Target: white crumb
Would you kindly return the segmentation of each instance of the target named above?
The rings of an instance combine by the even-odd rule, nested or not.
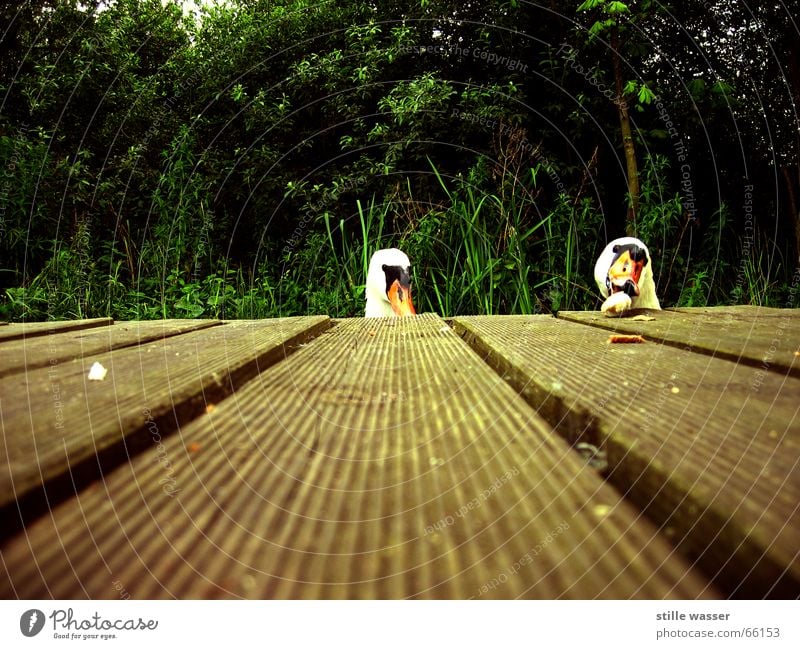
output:
[[[100,381],[104,380],[106,376],[108,371],[103,365],[96,361],[91,367],[88,376],[88,380],[96,381]]]

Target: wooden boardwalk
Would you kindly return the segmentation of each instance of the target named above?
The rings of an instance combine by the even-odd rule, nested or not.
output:
[[[5,598],[644,598],[799,597],[800,589],[800,310],[734,308],[665,310],[612,319],[588,311],[532,316],[332,320],[323,316],[254,321],[113,322],[107,319],[0,326],[0,516],[0,595]],[[608,343],[612,332],[642,335],[642,344]],[[89,368],[97,361],[109,371],[104,380],[88,381]]]

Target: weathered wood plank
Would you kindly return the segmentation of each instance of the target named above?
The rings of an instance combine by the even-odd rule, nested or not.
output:
[[[699,307],[668,307],[666,311],[680,313],[695,314],[699,312],[706,312],[716,317],[722,316],[726,317],[730,316],[735,319],[743,319],[750,320],[775,317],[781,318],[785,316],[787,312],[797,315],[800,309],[795,309],[772,307],[753,305],[731,305],[727,306]]]
[[[608,332],[553,318],[509,317],[497,318],[458,318],[454,327],[545,417],[572,441],[582,439],[605,449],[610,467],[609,479],[651,515],[686,553],[736,596],[800,596],[800,564],[798,558],[800,531],[800,380],[654,343],[615,345],[607,343]]]
[[[2,546],[2,564],[8,568],[5,582],[0,573],[0,595],[20,597],[115,597],[121,586],[134,598],[180,597],[321,598],[488,597],[695,597],[719,595],[681,559],[649,523],[583,462],[539,417],[438,318],[428,315],[405,319],[345,320],[267,371],[173,436],[113,471]]]
[[[767,370],[800,377],[800,309],[779,309],[749,306],[672,309],[661,311],[637,310],[622,317],[609,318],[598,312],[558,312],[559,318],[620,332],[639,334],[650,340],[664,343],[683,349],[752,365]],[[633,320],[638,314],[654,318],[649,321]]]
[[[22,339],[0,340],[0,377],[24,371],[29,371],[62,363],[74,362],[87,357],[192,331],[220,325],[219,320],[161,320],[138,322],[118,322],[106,327],[74,330],[56,330],[45,335]]]
[[[154,422],[163,431],[173,430],[178,423],[201,412],[205,406],[226,396],[238,385],[256,375],[260,369],[284,358],[286,350],[330,326],[328,317],[307,317],[262,321],[239,321],[174,337],[149,342],[142,345],[89,356],[0,379],[0,421],[5,439],[0,451],[0,505],[7,505],[48,480],[61,477],[69,484],[78,468],[97,470],[97,455],[108,451],[114,461],[122,461],[139,446],[151,444],[148,428]],[[90,367],[96,360],[109,370],[104,381],[88,381],[87,376]],[[56,490],[49,490],[48,497],[53,498]]]
[[[48,335],[54,332],[64,332],[113,325],[113,319],[109,318],[96,318],[90,319],[67,321],[56,321],[21,323],[12,323],[0,329],[0,341],[28,338],[39,336]]]

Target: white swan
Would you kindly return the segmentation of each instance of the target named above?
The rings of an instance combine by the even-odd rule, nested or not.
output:
[[[620,314],[631,308],[661,309],[656,293],[651,260],[647,247],[638,239],[631,237],[623,237],[610,242],[596,262],[594,273],[595,280],[605,300],[600,310],[608,315]]]
[[[366,280],[366,302],[365,317],[406,316],[416,314],[411,298],[410,275],[410,262],[405,253],[396,248],[376,250],[371,259]]]

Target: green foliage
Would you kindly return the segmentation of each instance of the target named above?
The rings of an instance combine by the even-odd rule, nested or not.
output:
[[[324,215],[327,231],[328,251],[338,272],[325,276],[328,295],[337,297],[329,301],[327,313],[338,315],[358,315],[363,312],[363,284],[370,255],[381,247],[400,246],[412,259],[417,311],[433,311],[444,315],[548,312],[560,308],[584,308],[594,302],[594,290],[589,287],[590,272],[586,269],[596,251],[581,244],[595,240],[601,216],[589,198],[578,201],[559,194],[554,211],[545,216],[537,215],[533,191],[541,166],[529,170],[527,175],[500,177],[501,193],[490,193],[486,160],[481,158],[465,177],[445,179],[434,165],[431,169],[445,197],[437,206],[427,206],[414,198],[410,188],[394,201],[380,204],[373,198],[366,210],[359,203],[357,228],[349,227],[343,219],[334,226],[329,214]],[[404,212],[413,214],[401,229],[390,234],[391,215]],[[325,265],[314,273],[319,277],[329,266]]]
[[[664,304],[780,304],[787,293],[798,245],[791,199],[800,195],[794,115],[782,61],[796,60],[797,47],[775,2],[749,8],[729,0],[715,0],[713,7],[607,0],[565,1],[558,7],[516,2],[454,3],[445,0],[353,3],[249,0],[210,3],[192,18],[178,2],[115,0],[102,3],[32,1],[20,4],[3,38],[0,85],[0,319],[219,317],[253,318],[310,313],[361,314],[366,265],[373,250],[394,244],[407,250],[414,264],[417,308],[442,313],[527,313],[596,307],[593,261],[607,240],[624,233],[627,189],[616,105],[622,99],[635,108],[634,133],[641,183],[635,229],[654,254],[659,293]],[[741,186],[753,186],[753,236],[746,229]],[[619,49],[620,76],[616,77],[608,47]]]
[[[624,14],[629,14],[630,10],[627,4],[614,0],[586,0],[577,7],[577,12],[594,12],[598,17],[587,30],[591,40],[610,29],[619,26],[618,17]],[[601,16],[608,16],[606,19]]]
[[[695,270],[683,286],[679,297],[676,306],[683,307],[695,307],[706,306],[708,299],[710,285],[709,282],[708,271],[704,269]]]

